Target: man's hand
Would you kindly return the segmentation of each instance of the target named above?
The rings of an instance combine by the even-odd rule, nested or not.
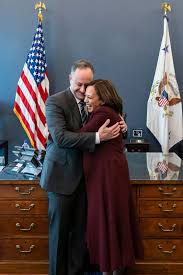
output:
[[[120,115],[120,119],[121,119],[119,122],[120,127],[121,129],[122,134],[123,133],[127,132],[128,128],[126,122],[125,122],[123,117]]]
[[[120,134],[121,130],[121,125],[120,127],[121,122],[117,122],[117,123],[109,127],[106,126],[109,125],[110,121],[110,119],[107,119],[105,123],[99,128],[98,133],[99,133],[100,141],[105,141],[116,138]],[[124,121],[125,125],[127,124]]]

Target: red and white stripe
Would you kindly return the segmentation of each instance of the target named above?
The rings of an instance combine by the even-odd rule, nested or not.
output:
[[[158,104],[160,107],[164,107],[169,105],[169,101],[164,97],[161,98],[161,96],[158,102]]]

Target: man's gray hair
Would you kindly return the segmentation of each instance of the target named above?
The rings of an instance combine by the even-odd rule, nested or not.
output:
[[[76,71],[77,68],[82,69],[90,68],[93,73],[94,73],[94,68],[92,64],[88,61],[84,59],[80,59],[80,60],[75,61],[72,66],[71,69],[71,74]]]

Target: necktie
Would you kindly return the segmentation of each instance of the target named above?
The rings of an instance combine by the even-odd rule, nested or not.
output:
[[[87,118],[87,114],[85,110],[85,103],[82,101],[79,102],[81,117],[83,126],[86,122]]]

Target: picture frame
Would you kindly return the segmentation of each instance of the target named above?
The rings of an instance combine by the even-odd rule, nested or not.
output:
[[[141,129],[133,129],[133,137],[138,138],[142,138],[143,130]]]

